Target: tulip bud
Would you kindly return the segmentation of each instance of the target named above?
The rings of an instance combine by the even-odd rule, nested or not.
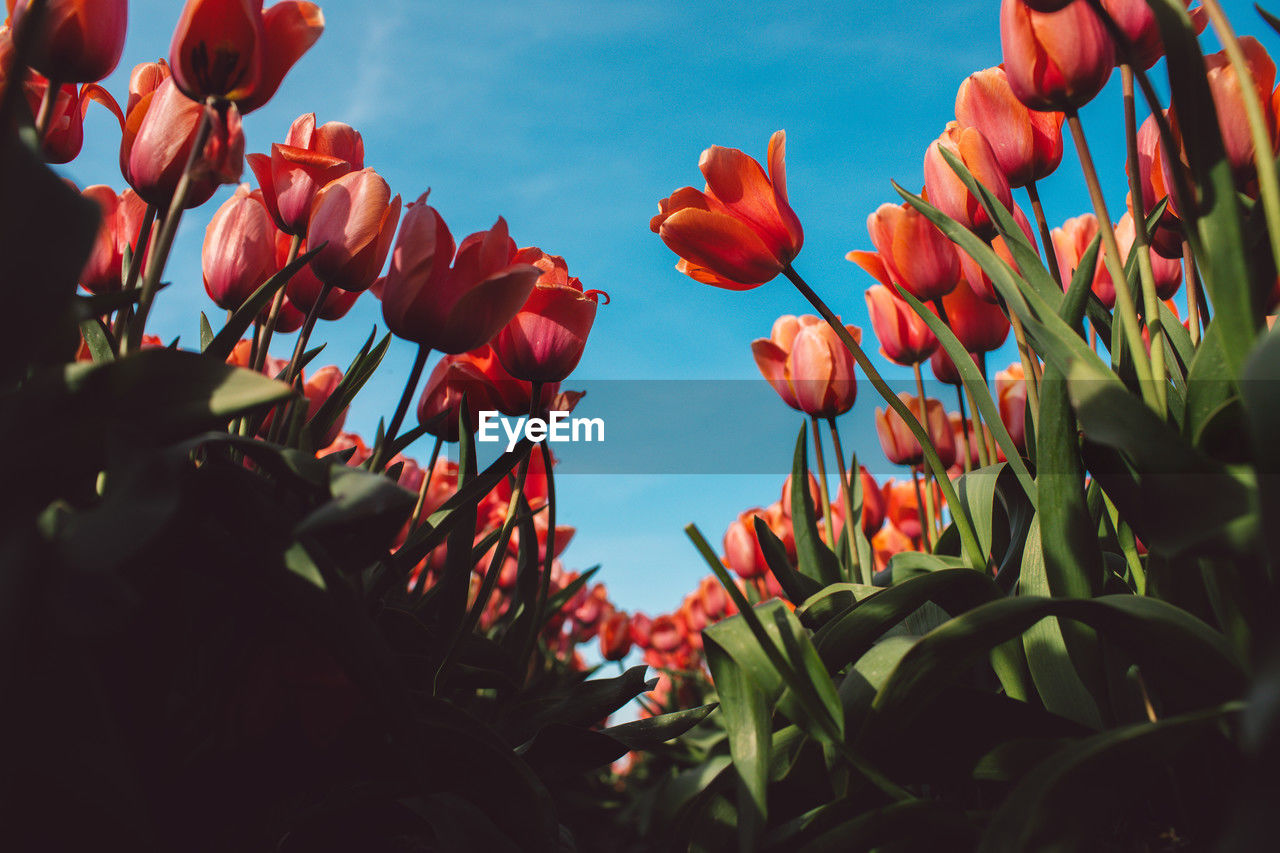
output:
[[[883,285],[874,285],[864,293],[873,329],[881,345],[880,352],[889,360],[902,365],[913,365],[922,362],[938,349],[939,342],[922,318],[900,297],[891,289]]]
[[[400,216],[401,200],[398,194],[392,199],[388,183],[371,168],[365,168],[332,181],[317,192],[312,205],[307,233],[311,244],[326,244],[309,264],[317,277],[326,284],[348,291],[361,292],[369,288],[377,278],[386,260]]]
[[[1025,428],[1025,412],[1027,397],[1025,377],[1022,365],[1016,362],[1005,369],[997,373],[995,379],[998,406],[1000,417],[1015,445],[1021,452],[1026,453]]]
[[[294,311],[304,317],[309,314],[325,289],[308,263],[294,273],[286,285],[286,304],[291,305]],[[317,314],[318,319],[329,321],[340,319],[348,313],[361,294],[357,292],[350,292],[337,288],[330,288],[324,302]],[[275,261],[277,269],[284,269],[289,257],[292,239],[286,233],[277,230],[275,238]],[[278,317],[277,330],[287,333],[288,329],[282,327]],[[300,254],[305,253],[307,244],[304,240],[300,247]]]
[[[1068,288],[1083,255],[1098,232],[1099,225],[1095,214],[1088,213],[1066,220],[1061,227],[1052,230],[1051,235],[1064,289]],[[1115,304],[1115,291],[1100,248],[1092,277],[1091,289],[1110,310]]]
[[[991,145],[981,131],[973,127],[962,128],[955,122],[950,122],[942,135],[929,146],[924,157],[924,172],[928,200],[941,211],[970,230],[987,239],[996,236],[996,227],[978,197],[971,193],[961,178],[943,158],[941,151],[945,149],[959,159],[977,181],[1005,208],[1012,208],[1013,204],[1009,181],[997,160]]]
[[[1165,176],[1167,166],[1155,117],[1151,115],[1143,122],[1137,134],[1139,184],[1142,192],[1142,208],[1145,215],[1149,215],[1160,201],[1167,198],[1168,203],[1151,238],[1152,248],[1164,257],[1181,259],[1182,255],[1182,231],[1172,193],[1168,190]]]
[[[516,379],[507,373],[489,347],[483,346],[469,353],[448,355],[437,364],[428,378],[417,411],[419,421],[431,434],[451,442],[457,441],[459,411],[465,395],[467,405],[466,413],[469,429],[473,432],[478,428],[479,412],[495,410],[512,416],[527,415],[532,407],[532,383]],[[557,394],[558,384],[545,384],[540,397],[541,408]]]
[[[877,408],[875,414],[875,425],[882,448],[887,458],[895,464],[918,466],[924,463],[924,453],[913,432],[894,409],[884,410]],[[954,462],[956,453],[953,435],[942,403],[936,400],[926,400],[924,405],[925,419],[925,431],[944,468],[949,468]],[[898,398],[919,421],[921,408],[920,399],[905,392],[899,392]]]
[[[203,275],[206,292],[219,308],[236,310],[277,270],[275,252],[275,231],[259,191],[251,191],[249,184],[241,184],[233,195],[215,213],[206,230],[202,256]]]
[[[1062,112],[1045,112],[1030,110],[1014,95],[1004,69],[998,66],[971,74],[961,85],[957,94],[955,108],[957,119],[961,127],[978,129],[988,141],[1000,169],[1011,187],[1021,187],[1048,176],[1058,167],[1063,153],[1062,126],[1065,116]]]
[[[810,315],[799,317],[786,315],[775,321],[770,339],[758,339],[752,343],[753,354],[760,371],[788,405],[813,417],[830,418],[843,414],[852,408],[857,390],[853,357],[833,330],[820,318]],[[847,325],[845,330],[858,342],[861,338],[861,330]]]
[[[864,252],[852,252],[847,257],[857,263],[884,284],[900,286],[922,301],[928,302],[943,295],[955,287],[959,277],[959,263],[953,244],[924,215],[908,204],[896,205],[885,203],[867,218],[867,228],[876,251],[874,255]]]
[[[985,353],[998,349],[1006,339],[1010,330],[1010,321],[1000,307],[979,298],[969,286],[959,286],[941,299],[948,324],[966,350],[971,353]]]
[[[489,343],[526,303],[543,269],[520,260],[514,243],[509,237],[505,220],[500,217],[491,230],[470,235],[456,248],[448,227],[434,209],[426,204],[426,193],[408,208],[382,292],[383,314],[389,328],[395,335],[445,353],[461,353]]]
[[[35,44],[30,66],[41,74],[60,83],[77,82],[96,82],[108,76],[116,67],[122,54],[127,27],[127,0],[46,0],[41,32]],[[15,28],[19,26],[30,4],[29,0],[8,0],[11,22]]]
[[[584,291],[579,280],[568,275],[564,258],[545,254],[539,248],[521,249],[513,260],[517,263],[530,263],[542,272],[524,305],[492,340],[493,350],[506,369],[515,377],[529,381],[560,382],[570,374],[579,362],[596,315],[598,297],[603,295],[607,305],[609,296],[598,290]]]
[[[1171,298],[1176,294],[1182,283],[1182,270],[1180,260],[1163,257],[1148,246],[1157,297],[1163,301]],[[1115,226],[1115,233],[1121,259],[1127,260],[1136,241],[1136,230],[1132,215],[1127,210]]]
[[[628,615],[621,611],[615,611],[604,620],[600,627],[600,639],[601,655],[605,660],[614,661],[619,661],[626,657],[630,651],[632,644],[630,634],[630,621]]]
[[[1053,12],[1036,11],[1027,0],[1002,0],[1000,18],[1003,63],[1011,89],[1019,100],[1033,110],[1073,111],[1089,101],[1105,86],[1114,66],[1114,46],[1104,24],[1087,2],[1072,2]]]
[[[766,509],[756,508],[743,512],[727,529],[724,540],[725,564],[740,577],[747,579],[767,576],[770,570],[756,535],[754,519],[758,516],[783,543],[790,560],[794,563],[796,556],[794,533],[791,522],[777,503]]]

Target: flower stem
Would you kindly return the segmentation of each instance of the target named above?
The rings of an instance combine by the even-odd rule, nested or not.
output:
[[[894,409],[912,431],[923,450],[926,462],[937,478],[947,503],[954,508],[952,513],[961,541],[962,552],[973,569],[984,571],[987,561],[982,553],[973,523],[955,491],[927,434],[919,425],[911,412],[892,391],[866,354],[831,310],[790,265],[782,272],[828,323],[854,358],[878,392],[890,407]]]
[[[436,465],[443,443],[443,437],[437,437],[434,445],[429,464],[425,471],[412,515],[409,522],[409,531],[415,530],[424,509],[425,501],[433,476]]]
[[[1061,289],[1063,285],[1050,230],[1042,206],[1036,182],[1032,180],[1026,185],[1025,189],[1028,195],[1038,227],[1044,250],[1046,263],[1053,278]]]
[[[1201,325],[1198,278],[1194,257],[1190,243],[1184,239],[1182,245],[1183,250],[1184,284],[1186,291],[1190,338],[1193,346],[1198,346],[1201,335]]]
[[[913,365],[918,395],[919,410],[918,414],[922,428],[927,434],[928,428],[926,399],[920,363],[916,361]],[[928,489],[929,483],[928,473],[924,471],[925,495],[925,501],[923,505],[928,523],[928,528],[931,534],[936,530],[936,523],[932,489]],[[917,483],[917,496],[919,497],[919,487]],[[930,540],[931,536],[926,538],[926,543]],[[933,550],[930,545],[929,550]]]
[[[1151,370],[1156,381],[1156,397],[1160,412],[1167,412],[1167,378],[1165,362],[1164,332],[1159,310],[1160,305],[1155,286],[1144,212],[1142,208],[1142,191],[1139,168],[1133,68],[1125,63],[1121,68],[1127,144],[1129,190],[1129,211],[1133,221],[1135,238],[1131,250],[1136,256],[1143,299],[1143,311],[1150,339]]]
[[[129,333],[122,347],[122,355],[137,348],[142,340],[148,316],[181,219],[191,183],[193,169],[200,158],[213,128],[213,112],[217,107],[215,98],[211,95],[205,103],[188,158],[158,234],[147,255],[137,312],[129,328]]]
[[[922,490],[921,481],[921,472],[919,466],[911,466],[912,481],[917,499],[917,515],[921,531],[921,537],[924,551],[933,552],[932,535],[934,524],[932,516],[932,497],[925,498],[929,491],[927,478],[925,489]],[[925,517],[920,517],[920,510],[926,506],[927,499],[929,509]]]
[[[968,418],[964,397],[963,383],[955,387],[959,411],[961,418],[961,438],[963,457],[963,471],[968,474],[972,469],[972,459],[970,434],[972,426]]]
[[[285,288],[281,288],[276,294],[271,305],[266,323],[262,328],[262,336],[253,365],[253,369],[260,372],[268,354],[270,344],[285,297]],[[294,262],[299,254],[303,238],[301,235],[293,235],[287,258],[284,267]]]
[[[148,247],[153,238],[153,226],[157,216],[157,209],[155,205],[148,204],[134,245],[136,249],[131,255],[130,265],[126,272],[122,288],[125,293],[136,289],[143,265],[142,260],[144,256],[148,256],[150,251]],[[127,305],[121,307],[116,316],[112,330],[117,352],[121,350],[123,337],[132,308]]]
[[[820,430],[817,417],[811,415],[811,428],[815,453],[815,460],[818,470],[818,480],[820,497],[824,519],[824,525],[827,535],[827,541],[833,549],[835,546],[834,527],[831,515],[831,505],[825,465],[825,459],[821,441]]]
[[[538,634],[546,619],[545,612],[550,594],[550,584],[555,552],[556,502],[553,468],[553,461],[549,444],[544,441],[539,443],[539,449],[543,457],[547,488],[547,533],[545,558],[540,577],[534,612],[535,617],[530,626],[523,653],[520,659],[522,666],[521,671],[528,672],[528,662],[536,645]],[[541,395],[541,383],[534,383],[534,396],[535,402]]]
[[[861,517],[854,518],[855,509],[853,495],[853,477],[861,476],[852,463],[847,468],[835,417],[830,417],[828,421],[834,450],[838,459],[845,511],[844,530],[854,569],[861,582],[870,585],[872,580],[869,568],[862,565],[854,525],[861,525]]]
[[[1104,251],[1104,262],[1114,285],[1116,296],[1116,313],[1119,317],[1124,335],[1128,340],[1135,370],[1144,401],[1154,409],[1160,411],[1150,361],[1143,343],[1132,293],[1125,277],[1118,245],[1097,174],[1077,111],[1073,108],[1067,112],[1067,119],[1098,220]]]
[[[399,402],[382,441],[376,449],[369,469],[375,472],[381,470],[387,448],[395,439],[406,415],[411,401],[415,393],[428,357],[432,348],[425,345],[419,345],[418,350]]]

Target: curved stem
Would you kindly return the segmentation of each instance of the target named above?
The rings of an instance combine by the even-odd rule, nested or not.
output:
[[[1167,381],[1163,325],[1161,320],[1146,228],[1145,214],[1142,208],[1142,189],[1140,181],[1133,71],[1131,65],[1123,64],[1121,69],[1127,145],[1129,189],[1129,210],[1134,227],[1135,238],[1131,250],[1136,255],[1143,300],[1143,310],[1150,340],[1151,369],[1155,380],[1156,399],[1161,413],[1167,412]]]
[[[148,203],[134,246],[135,250],[131,254],[131,260],[121,289],[128,293],[136,288],[143,265],[143,258],[149,256],[151,249],[149,244],[153,241],[153,226],[157,216],[157,207]],[[132,308],[127,305],[121,307],[116,316],[112,330],[117,350],[121,350],[123,337]]]
[[[263,366],[268,353],[270,344],[284,301],[286,288],[281,288],[275,295],[265,324],[262,328],[262,337],[257,349],[256,355],[253,365],[255,371],[261,372]],[[295,261],[299,254],[303,239],[302,235],[293,235],[288,255],[282,269]]]
[[[406,415],[411,401],[416,391],[431,348],[424,345],[419,345],[417,353],[395,412],[381,443],[375,451],[370,470],[379,471],[386,455],[386,449],[395,439]]]
[[[963,457],[963,468],[966,474],[972,470],[971,438],[970,438],[972,425],[969,421],[965,406],[963,383],[956,386],[956,394],[961,421],[961,438]]]
[[[1182,244],[1183,252],[1183,268],[1184,285],[1186,292],[1190,337],[1193,346],[1198,346],[1201,336],[1201,323],[1198,280],[1194,257],[1189,242],[1184,239]]]
[[[933,549],[932,540],[933,521],[930,513],[927,519],[921,516],[921,510],[925,505],[925,495],[929,492],[927,480],[924,490],[921,485],[921,473],[918,466],[911,466],[912,481],[917,499],[917,514],[921,532],[921,540],[924,550],[931,553]],[[932,502],[930,497],[929,503],[931,507]]]
[[[818,480],[820,497],[824,519],[824,525],[827,535],[827,541],[834,550],[835,546],[834,525],[831,516],[831,505],[823,450],[820,435],[820,431],[817,416],[810,416],[811,428],[815,453],[815,460],[818,470]]]
[[[887,404],[897,412],[920,443],[927,463],[938,480],[946,501],[953,509],[952,515],[958,531],[966,561],[976,570],[984,571],[987,561],[981,550],[973,523],[965,507],[961,504],[936,451],[910,411],[893,392],[857,342],[853,338],[831,310],[790,265],[782,272],[828,323]]]
[[[1061,289],[1063,284],[1054,246],[1052,240],[1051,232],[1048,226],[1039,195],[1036,182],[1032,179],[1025,188],[1029,198],[1037,224],[1044,250],[1046,263],[1053,278]]]
[[[295,345],[294,351],[282,377],[283,381],[293,385],[298,376],[300,371],[300,364],[310,337],[319,318],[320,311],[333,289],[332,285],[324,282],[318,298],[309,311]]]
[[[548,527],[545,558],[540,577],[533,619],[526,642],[524,653],[521,658],[522,671],[528,671],[528,661],[536,645],[538,633],[545,622],[545,612],[550,594],[550,583],[555,553],[556,502],[552,454],[548,443],[544,441],[539,443],[539,448],[543,458],[547,487],[547,521]],[[540,395],[539,382],[535,387],[535,401]]]
[[[1116,292],[1116,311],[1129,346],[1143,399],[1149,405],[1159,411],[1150,361],[1143,344],[1132,293],[1124,275],[1123,264],[1114,232],[1114,226],[1108,212],[1102,190],[1077,111],[1073,109],[1067,113],[1067,122],[1070,128],[1098,221],[1104,250],[1104,261]]]
[[[200,158],[213,128],[212,116],[216,105],[216,99],[210,96],[205,103],[188,158],[155,242],[147,254],[141,292],[137,312],[130,326],[128,335],[121,352],[126,353],[138,347],[145,331],[146,322],[183,213],[186,199],[189,192],[193,168]]]
[[[918,414],[921,426],[927,434],[928,428],[926,399],[920,363],[916,362],[913,366],[918,395],[919,410]],[[923,508],[926,514],[930,536],[925,538],[927,544],[932,537],[932,533],[936,530],[936,520],[932,489],[928,489],[929,481],[928,473],[924,473],[924,480],[926,493]],[[920,484],[917,484],[917,497],[919,497]],[[931,544],[927,550],[932,550]]]
[[[423,480],[420,486],[415,506],[408,525],[410,533],[416,528],[424,509],[425,501],[433,476],[436,465],[443,443],[443,437],[437,437],[434,445],[429,464],[424,473]]]

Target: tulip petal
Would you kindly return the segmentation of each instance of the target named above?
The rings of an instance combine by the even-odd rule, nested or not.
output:
[[[754,359],[761,373],[787,405],[798,410],[799,406],[794,393],[786,377],[787,352],[771,340],[762,338],[754,341],[751,346]]]
[[[257,83],[248,97],[238,103],[242,113],[246,114],[262,106],[275,94],[287,73],[322,34],[325,22],[323,14],[317,4],[301,0],[284,0],[268,8],[262,15],[263,38],[262,63]]]
[[[773,279],[781,270],[781,265],[757,233],[740,220],[729,215],[709,211],[686,208],[671,215],[663,222],[659,233],[664,242],[678,255],[696,265],[743,284],[758,285]]]

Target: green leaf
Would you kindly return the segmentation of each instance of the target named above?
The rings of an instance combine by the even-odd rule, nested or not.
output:
[[[332,426],[379,367],[389,347],[391,339],[390,333],[386,334],[378,344],[370,348],[377,331],[375,327],[366,342],[344,374],[343,379],[307,423],[304,433],[303,446],[309,448],[318,448]]]
[[[202,311],[200,314],[200,349],[203,354],[214,340],[214,334],[212,330],[206,314]]]
[[[771,740],[770,735],[770,699],[748,669],[718,643],[715,637],[704,634],[704,652],[721,705],[724,724],[728,735],[734,769],[747,793],[754,820],[746,821],[762,827],[768,814],[767,790]],[[771,683],[777,688],[776,675]]]
[[[825,585],[841,581],[839,562],[835,555],[818,536],[816,513],[808,487],[807,448],[808,424],[802,423],[795,450],[791,477],[792,495],[792,517],[800,572],[817,582]]]
[[[697,707],[642,719],[605,728],[601,732],[623,743],[629,750],[647,750],[673,739],[680,737],[706,718],[718,707],[718,702]]]
[[[893,555],[890,559],[888,567],[892,578],[892,585],[896,586],[919,575],[947,569],[968,568],[963,560],[957,557],[912,551],[906,551]]]
[[[1273,566],[1280,565],[1280,464],[1280,403],[1280,333],[1274,329],[1263,338],[1246,363],[1241,384],[1252,446],[1252,454],[1257,471],[1263,535]]]
[[[98,363],[115,360],[115,349],[109,332],[101,320],[94,318],[89,318],[81,321],[80,325],[81,333],[90,353],[93,362]]]
[[[236,344],[279,290],[285,287],[294,274],[310,261],[327,243],[323,243],[309,249],[258,287],[232,315],[224,326],[202,351],[205,356],[220,361],[225,361]]]
[[[821,584],[812,578],[797,571],[792,567],[784,544],[772,531],[764,520],[758,516],[753,516],[753,522],[756,535],[766,562],[781,586],[788,599],[794,603],[801,603],[822,589]]]

